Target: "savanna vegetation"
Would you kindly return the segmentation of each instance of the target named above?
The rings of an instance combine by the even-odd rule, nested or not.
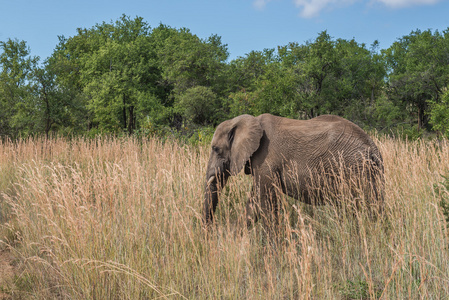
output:
[[[380,49],[376,40],[369,46],[354,40],[335,39],[324,30],[316,38],[301,44],[296,42],[261,51],[254,51],[230,61],[226,45],[217,34],[203,40],[185,28],[178,29],[162,24],[152,29],[141,17],[131,18],[124,15],[115,22],[97,24],[90,28],[79,28],[76,35],[69,37],[61,36],[51,56],[43,60],[33,55],[25,41],[10,39],[0,42],[0,135],[16,138],[32,135],[66,135],[130,134],[145,135],[157,133],[163,135],[171,134],[188,138],[227,119],[243,113],[255,114],[268,113],[293,118],[306,119],[329,113],[346,117],[365,129],[376,129],[382,132],[399,132],[416,138],[428,130],[448,136],[449,125],[449,31],[416,30],[398,39],[388,49]]]
[[[202,40],[185,28],[178,29],[162,24],[153,29],[141,18],[123,16],[116,21],[79,29],[74,37],[61,37],[52,55],[44,60],[34,56],[25,41],[9,39],[0,43],[0,251],[9,251],[15,257],[13,277],[2,282],[0,269],[0,297],[19,299],[221,299],[445,299],[449,294],[449,90],[449,31],[416,30],[400,38],[387,49],[379,49],[376,40],[370,47],[352,40],[336,39],[323,31],[313,40],[252,52],[230,61],[227,47],[216,34]],[[343,116],[370,131],[384,158],[385,170],[385,198],[383,214],[374,216],[358,204],[349,193],[337,195],[341,205],[309,206],[279,194],[282,204],[280,222],[273,237],[260,222],[247,228],[244,210],[251,183],[249,177],[242,174],[231,178],[221,195],[215,225],[206,229],[201,222],[205,169],[210,150],[208,145],[214,126],[224,120],[243,113],[257,115],[266,112],[291,118],[306,119],[329,113]]]
[[[279,194],[282,200],[281,219],[276,238],[267,234],[261,222],[247,228],[244,209],[250,186],[250,178],[242,174],[232,178],[223,191],[214,227],[206,229],[201,222],[204,173],[209,151],[208,146],[190,146],[176,141],[122,137],[123,138],[29,139],[16,142],[5,141],[0,146],[0,184],[3,192],[1,206],[1,247],[10,249],[17,258],[17,275],[10,283],[2,286],[2,291],[13,298],[112,299],[280,299],[375,299],[445,299],[449,293],[449,234],[444,217],[449,213],[439,204],[449,199],[449,184],[444,185],[441,175],[449,173],[449,144],[419,141],[404,141],[383,137],[376,140],[385,159],[385,200],[383,216],[374,217],[365,209],[354,210],[354,199],[348,194],[339,195],[342,205],[308,206]]]

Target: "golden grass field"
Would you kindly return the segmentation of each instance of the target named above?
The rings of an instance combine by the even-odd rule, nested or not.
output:
[[[383,216],[374,218],[363,210],[349,213],[340,206],[331,205],[312,207],[284,197],[280,224],[276,238],[268,234],[260,223],[247,229],[244,216],[244,209],[251,185],[250,177],[241,175],[232,178],[221,194],[215,225],[207,230],[202,226],[201,215],[205,172],[210,146],[189,146],[173,141],[162,141],[158,139],[139,140],[131,138],[63,139],[44,140],[38,138],[0,144],[0,249],[14,256],[14,277],[0,285],[0,292],[5,298],[18,299],[376,299],[449,299],[449,235],[439,203],[445,189],[435,190],[434,185],[443,181],[442,175],[449,174],[449,145],[447,141],[436,143],[428,141],[409,142],[383,137],[376,140],[385,160],[385,199]]]

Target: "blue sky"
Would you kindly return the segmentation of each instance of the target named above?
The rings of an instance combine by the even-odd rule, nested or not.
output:
[[[50,56],[58,41],[58,35],[73,36],[76,32],[76,28],[90,28],[97,23],[115,21],[123,14],[133,17],[140,16],[154,28],[161,23],[177,28],[186,27],[201,38],[216,34],[222,37],[222,42],[228,45],[231,59],[242,56],[251,51],[272,48],[292,42],[304,43],[317,37],[318,33],[326,29],[333,38],[355,39],[357,42],[369,45],[375,40],[380,41],[380,48],[387,48],[398,38],[408,34],[414,29],[429,29],[442,31],[449,27],[449,0],[225,0],[157,0],[129,0],[125,1],[111,0],[104,1],[90,0],[67,1],[61,0],[22,1],[18,0],[0,0],[0,41],[15,38],[26,41],[31,50],[31,54],[40,56],[42,60]]]

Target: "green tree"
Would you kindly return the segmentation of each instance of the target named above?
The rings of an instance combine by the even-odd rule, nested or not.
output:
[[[56,91],[54,87],[54,82],[52,76],[43,68],[37,67],[33,72],[32,83],[29,87],[29,91],[23,101],[16,103],[14,116],[12,116],[11,121],[15,128],[20,128],[21,135],[26,135],[45,132],[47,139],[52,126],[56,123],[55,110],[60,108],[59,103],[53,103],[60,98],[55,95]]]
[[[152,40],[150,26],[139,17],[133,19],[123,16],[114,23],[105,23],[99,24],[89,29],[78,29],[78,34],[68,39],[62,39],[58,51],[53,55],[59,68],[58,77],[63,77],[64,84],[83,94],[87,101],[86,107],[90,110],[89,127],[97,127],[100,131],[115,132],[123,130],[132,133],[139,126],[139,122],[145,122],[151,114],[158,113],[161,106],[158,99],[162,93],[158,87],[158,83],[161,77]],[[76,82],[75,86],[70,82]]]
[[[266,71],[260,78],[258,82],[258,88],[254,95],[258,98],[255,105],[257,113],[270,113],[276,115],[295,118],[304,117],[300,115],[300,104],[297,100],[298,98],[298,91],[296,88],[298,84],[298,79],[292,69],[284,68],[280,62],[274,62],[266,67]]]
[[[350,40],[338,39],[336,43],[336,50],[338,57],[338,68],[334,69],[333,78],[333,85],[330,92],[327,97],[333,97],[334,101],[331,110],[334,113],[343,116],[356,122],[360,125],[373,126],[375,121],[373,116],[376,100],[381,96],[384,89],[384,80],[386,75],[385,66],[381,58],[381,55],[377,53],[378,42],[376,41],[371,45],[371,49],[367,49],[365,44],[359,44],[354,39]]]
[[[448,31],[446,30],[441,34],[437,31],[433,32],[429,30],[424,31],[416,30],[396,41],[391,47],[383,51],[388,68],[389,78],[388,76],[389,89],[388,93],[391,99],[405,110],[409,112],[410,116],[417,120],[418,129],[425,128],[428,124],[429,101],[439,102],[442,90],[449,82],[449,57],[447,53],[449,46]]]
[[[328,113],[340,115],[360,123],[369,124],[373,122],[370,117],[371,111],[375,105],[375,98],[382,92],[385,73],[385,69],[380,56],[376,52],[376,41],[373,45],[371,50],[353,40],[348,41],[343,39],[333,40],[326,31],[320,33],[315,40],[302,45],[291,43],[286,46],[278,48],[279,58],[282,63],[281,74],[284,84],[279,82],[276,86],[283,87],[281,94],[271,96],[277,98],[284,97],[283,103],[289,107],[287,115],[309,118]],[[267,90],[277,91],[274,86]]]
[[[322,31],[314,41],[301,45],[297,43],[291,43],[284,47],[279,47],[279,54],[284,65],[292,70],[296,75],[297,80],[295,85],[297,108],[304,114],[306,118],[312,118],[319,115],[327,113],[335,113],[336,102],[335,91],[335,86],[338,82],[336,76],[340,71],[339,58],[336,47],[336,43],[326,31]]]
[[[226,70],[227,88],[228,95],[227,104],[229,108],[230,116],[235,116],[246,113],[256,115],[266,112],[270,112],[275,113],[275,108],[273,104],[269,106],[269,95],[261,93],[270,77],[275,77],[276,69],[279,68],[278,59],[274,49],[265,49],[262,51],[252,51],[243,57],[240,57],[230,62]],[[267,108],[274,108],[272,110]]]
[[[226,65],[226,60],[228,56],[227,45],[222,44],[220,36],[213,35],[206,39],[201,39],[185,28],[178,30],[162,25],[152,31],[157,51],[159,64],[162,72],[161,87],[168,93],[168,97],[164,102],[166,106],[173,107],[180,103],[185,102],[186,97],[192,96],[191,92],[194,87],[206,87],[217,97],[217,101],[222,102],[222,99],[226,97],[226,86],[224,77]],[[170,124],[179,129],[186,114],[179,111],[179,107],[185,107],[177,105],[177,109],[171,109]],[[207,122],[220,119],[220,111],[217,109],[223,107],[224,103],[217,105],[216,108],[207,119]],[[205,121],[197,118],[192,119],[201,122]]]
[[[30,50],[25,41],[21,41],[9,39],[5,42],[0,41],[0,48],[2,52],[0,55],[0,64],[1,68],[0,79],[0,135],[6,135],[17,136],[20,132],[22,122],[18,122],[18,118],[17,113],[22,107],[27,105],[32,93],[32,87],[30,82],[40,57],[30,55]]]
[[[262,51],[252,51],[244,56],[233,60],[228,65],[226,77],[227,77],[229,90],[231,92],[236,92],[241,90],[252,91],[256,90],[256,85],[258,81],[266,72],[269,65],[278,60],[274,49],[265,49]]]
[[[215,112],[218,108],[217,98],[216,94],[212,91],[210,87],[199,86],[195,86],[187,90],[177,98],[177,102],[175,105],[176,110],[183,116],[185,121],[190,122],[197,124],[203,125],[213,124],[214,120]]]
[[[213,35],[204,40],[191,33],[189,29],[183,28],[179,30],[168,29],[164,27],[158,30],[168,30],[169,32],[158,48],[158,57],[160,61],[163,72],[163,78],[167,84],[173,86],[174,94],[180,94],[189,89],[195,86],[215,87],[218,82],[228,56],[227,46],[221,43],[221,39],[218,35]]]
[[[304,64],[297,64],[297,72],[300,77],[302,88],[301,94],[304,95],[304,106],[307,116],[311,118],[322,114],[331,112],[333,101],[332,89],[330,87],[335,83],[334,78],[334,72],[338,67],[338,57],[335,48],[335,43],[327,32],[323,30],[313,43],[306,43],[305,52]]]
[[[449,89],[446,87],[446,91],[441,95],[441,101],[438,102],[434,101],[430,101],[431,110],[429,114],[430,120],[430,124],[432,125],[432,129],[438,132],[447,138],[449,138]]]

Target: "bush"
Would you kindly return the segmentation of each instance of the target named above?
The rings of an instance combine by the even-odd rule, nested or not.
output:
[[[434,101],[430,101],[431,108],[430,115],[430,122],[432,125],[432,129],[437,131],[447,138],[449,138],[449,90],[442,95],[441,102],[438,103]]]
[[[201,86],[197,86],[187,90],[177,98],[177,102],[174,107],[181,113],[186,120],[200,125],[204,125],[213,123],[216,109],[217,105],[217,97],[215,93],[208,87]]]

